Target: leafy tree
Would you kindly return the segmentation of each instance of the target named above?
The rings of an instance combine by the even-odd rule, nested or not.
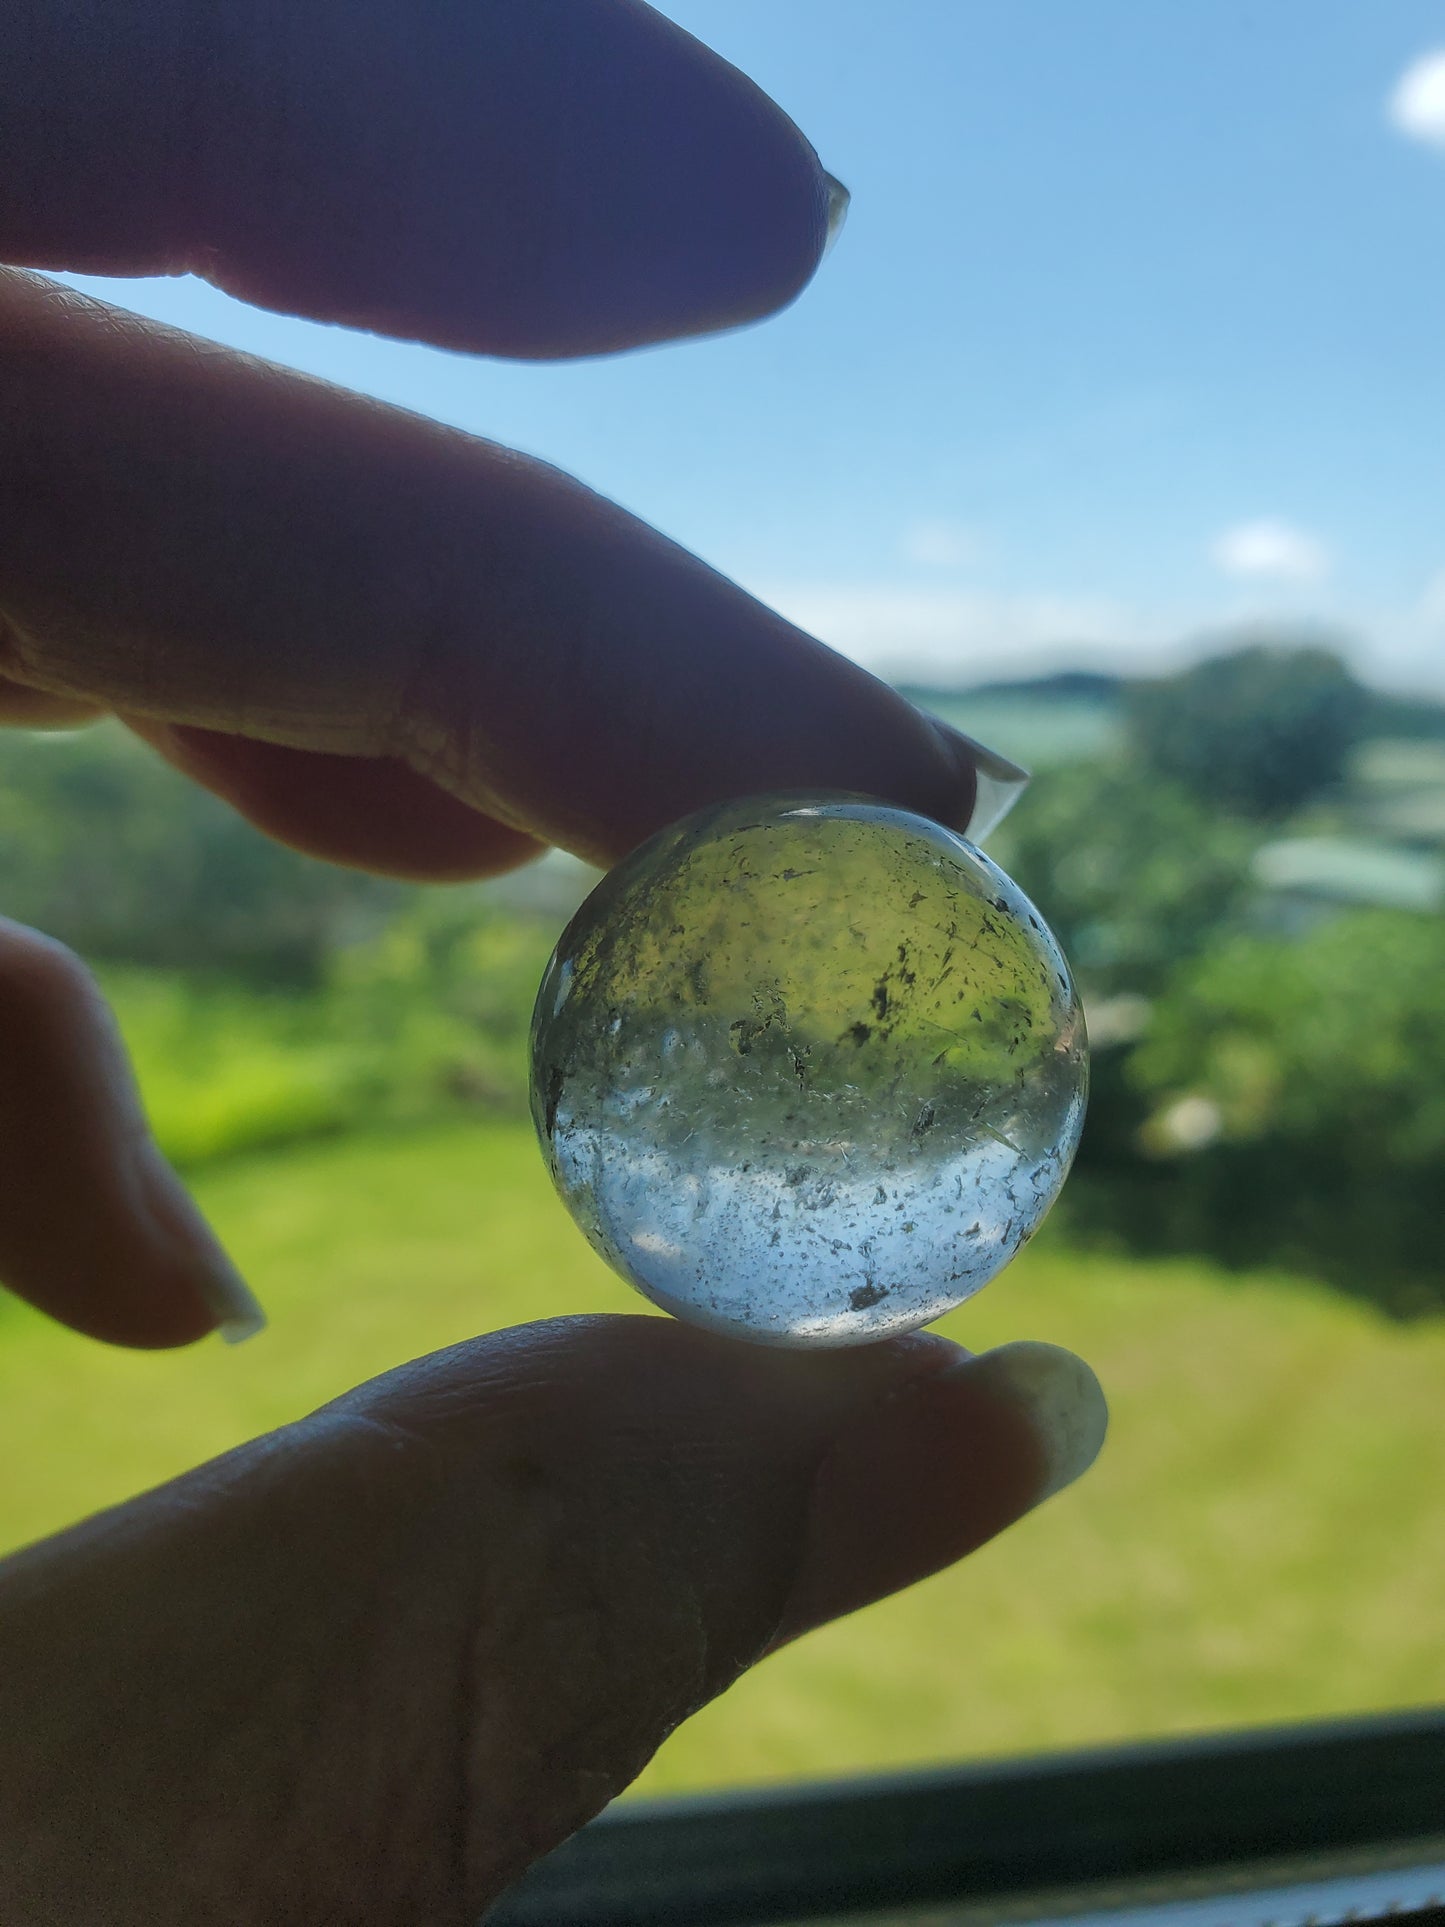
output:
[[[0,733],[0,913],[43,929],[96,959],[217,969],[262,980],[313,981],[334,943],[372,930],[401,897],[400,887],[313,861],[272,844],[218,800],[183,779],[116,723],[73,734]]]
[[[1217,1141],[1180,1162],[1172,1183],[1173,1230],[1181,1241],[1243,1264],[1272,1260],[1304,1267],[1402,1313],[1445,1306],[1445,1282],[1439,1262],[1439,1205],[1445,1182],[1445,919],[1391,911],[1364,911],[1341,917],[1290,943],[1238,936],[1184,969],[1154,1010],[1150,1033],[1130,1057],[1126,1075],[1145,1101],[1162,1108],[1184,1096],[1205,1099],[1220,1120]]]
[[[1218,1105],[1226,1133],[1241,1142],[1281,1136],[1323,1150],[1332,1146],[1360,1168],[1424,1162],[1445,1163],[1445,919],[1374,909],[1339,917],[1289,944],[1248,936],[1226,943],[1180,973],[1176,986],[1156,1005],[1149,1036],[1135,1054],[1133,1073],[1141,1088],[1157,1094],[1182,1089],[1201,1092]]]
[[[538,983],[555,935],[554,921],[509,911],[480,885],[443,892],[419,892],[380,934],[334,953],[319,985],[275,987],[224,976],[122,965],[101,965],[99,978],[118,1016],[158,1139],[172,1160],[187,1166],[313,1137],[363,1128],[398,1127],[457,1112],[527,1114],[528,1026]]]
[[[1087,763],[1043,772],[990,843],[991,851],[1038,904],[1075,966],[1096,992],[1151,992],[1164,982],[1178,957],[1193,955],[1235,916],[1247,888],[1249,857],[1258,838],[1253,830],[1208,808],[1178,784],[1162,781],[1126,763]]]
[[[1284,816],[1341,779],[1347,755],[1368,722],[1369,698],[1336,653],[1325,648],[1261,643],[1208,659],[1175,677],[1132,685],[1127,697],[1126,720],[1130,744],[1144,765],[1162,778],[1180,784],[1211,805],[1262,820]]]

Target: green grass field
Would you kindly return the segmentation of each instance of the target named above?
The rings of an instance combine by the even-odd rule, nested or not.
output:
[[[670,1742],[641,1785],[653,1791],[853,1770],[1445,1700],[1445,1322],[1399,1329],[1306,1283],[1276,1278],[1226,1279],[1198,1264],[1149,1265],[1073,1255],[1045,1236],[999,1284],[948,1322],[951,1334],[976,1348],[1020,1336],[1072,1344],[1094,1361],[1115,1406],[1114,1434],[1095,1473],[961,1568],[813,1637],[767,1664]],[[13,1473],[0,1496],[0,1546],[12,1547],[152,1484],[405,1358],[483,1329],[570,1310],[636,1309],[638,1301],[592,1257],[554,1200],[527,1131],[503,1126],[334,1142],[231,1164],[202,1176],[198,1194],[273,1314],[271,1332],[247,1347],[155,1356],[112,1352],[50,1327],[17,1304],[0,1307],[0,1454]]]

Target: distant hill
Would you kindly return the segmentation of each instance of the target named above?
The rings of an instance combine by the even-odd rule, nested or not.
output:
[[[952,705],[968,699],[1014,699],[1053,702],[1086,703],[1109,708],[1118,702],[1126,680],[1119,676],[1083,670],[1070,670],[1030,679],[989,681],[958,688],[945,689],[924,685],[900,684],[898,692],[920,706],[931,709],[943,701]]]
[[[1008,755],[1036,773],[1062,764],[1093,760],[1117,753],[1124,743],[1126,696],[1135,679],[1087,670],[1069,670],[1032,678],[987,681],[958,689],[907,682],[898,691],[914,704]],[[1409,742],[1445,743],[1445,701],[1364,689],[1364,738],[1389,751],[1388,762],[1398,763],[1398,747]],[[1437,844],[1441,791],[1433,775],[1429,783],[1390,798],[1391,815],[1377,798],[1354,786],[1363,828],[1384,829],[1405,841]],[[1398,770],[1390,780],[1397,789],[1402,779]]]
[[[898,684],[899,693],[917,705],[955,720],[967,705],[1037,704],[1058,710],[1065,706],[1086,705],[1095,710],[1116,712],[1134,678],[1087,670],[1066,670],[1033,678],[985,681],[958,687],[908,683]],[[1426,695],[1407,695],[1365,688],[1368,711],[1365,735],[1402,739],[1445,740],[1445,701]]]
[[[959,691],[909,684],[899,690],[916,705],[1035,771],[1060,764],[1092,759],[1114,752],[1121,743],[1122,679],[1075,670],[1026,681],[995,681]]]

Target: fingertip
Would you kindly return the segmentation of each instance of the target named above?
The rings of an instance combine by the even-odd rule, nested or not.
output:
[[[1037,1505],[1071,1485],[1091,1467],[1104,1445],[1109,1419],[1107,1400],[1097,1376],[1086,1361],[1064,1348],[1037,1341],[1015,1341],[974,1359],[969,1377],[971,1393],[986,1392],[1023,1419],[1034,1442],[1042,1467],[1032,1505]]]
[[[76,1330],[109,1343],[150,1350],[188,1344],[212,1331],[219,1322],[205,1283],[223,1259],[213,1234],[148,1134],[114,1019],[85,967],[64,946],[0,919],[0,1061],[6,1069],[0,1099],[0,1276],[16,1294]]]
[[[975,843],[979,843],[1008,815],[1031,781],[1031,773],[1023,766],[949,724],[938,722],[937,727],[956,768],[969,773],[971,784],[967,818],[954,824]]]
[[[43,1311],[87,1338],[125,1349],[154,1351],[184,1348],[218,1331],[232,1343],[264,1324],[264,1315],[241,1281],[177,1175],[149,1140],[97,1146],[101,1168],[85,1169],[92,1155],[67,1132],[51,1195],[35,1211],[0,1222],[0,1241],[6,1252],[6,1283]],[[84,1195],[84,1203],[65,1208],[66,1181]]]
[[[570,23],[574,49],[564,99],[553,91],[551,40],[516,63],[517,72],[546,74],[556,138],[551,172],[529,181],[530,161],[517,175],[534,200],[519,212],[536,230],[537,243],[514,261],[505,289],[488,276],[487,349],[536,358],[598,353],[718,332],[764,318],[791,303],[810,282],[839,227],[837,188],[799,128],[752,80],[651,7],[627,4],[574,6]]]
[[[139,1151],[144,1230],[152,1239],[162,1266],[173,1273],[177,1284],[171,1316],[177,1318],[184,1300],[184,1336],[173,1342],[186,1343],[215,1330],[227,1345],[242,1344],[265,1329],[268,1321],[263,1307],[220,1243],[176,1172],[149,1140]],[[198,1305],[205,1318],[198,1330]]]
[[[299,34],[313,78],[315,121],[334,128],[329,144],[289,127],[287,154],[249,154],[215,179],[211,227],[191,267],[244,301],[465,351],[541,360],[604,353],[722,330],[764,317],[792,301],[814,275],[836,223],[837,195],[799,128],[753,82],[661,13],[634,0],[592,0],[426,17],[379,0],[368,14],[375,39],[399,44],[390,91],[377,95],[372,72],[351,73],[357,53],[327,7]],[[260,165],[288,166],[310,183],[282,217],[255,177]],[[387,180],[387,191],[358,210],[353,180],[360,171]],[[360,126],[348,101],[370,95],[375,115]]]
[[[814,1480],[801,1557],[776,1644],[893,1593],[964,1558],[1084,1472],[1102,1445],[1107,1411],[1097,1380],[1085,1362],[1055,1346],[1018,1343],[977,1357],[929,1358],[838,1432]]]
[[[826,231],[820,262],[829,256],[841,237],[851,208],[851,194],[847,187],[833,175],[825,171],[824,179],[828,197]]]

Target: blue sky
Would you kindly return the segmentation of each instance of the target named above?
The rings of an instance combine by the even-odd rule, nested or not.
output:
[[[848,228],[812,287],[783,317],[727,337],[558,368],[469,360],[250,312],[193,282],[80,283],[111,299],[544,455],[639,512],[834,644],[884,672],[956,682],[1064,665],[1147,666],[1197,651],[1201,633],[1266,616],[1344,624],[1359,637],[1358,665],[1380,682],[1445,689],[1445,9],[1407,0],[795,0],[673,0],[664,10],[753,75],[790,111],[855,196]]]

